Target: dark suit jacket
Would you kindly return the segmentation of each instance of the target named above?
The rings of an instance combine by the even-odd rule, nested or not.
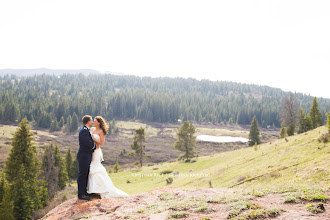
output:
[[[95,145],[88,128],[85,126],[84,126],[80,129],[79,134],[79,147],[80,145],[79,151],[84,152],[90,152],[94,151],[95,147]]]

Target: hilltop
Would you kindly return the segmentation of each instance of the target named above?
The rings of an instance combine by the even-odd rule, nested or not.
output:
[[[330,184],[330,143],[323,143],[316,140],[327,130],[324,126],[309,132],[262,144],[257,150],[251,147],[234,151],[219,153],[212,156],[204,156],[190,162],[179,162],[163,163],[148,167],[130,169],[110,175],[115,186],[132,195],[126,198],[98,199],[88,202],[77,201],[77,199],[71,199],[62,204],[46,215],[45,219],[68,218],[119,219],[163,219],[184,217],[188,219],[224,219],[228,217],[250,219],[261,217],[266,218],[276,215],[278,219],[330,219],[329,208]],[[307,205],[311,208],[318,206],[325,208],[325,212],[317,214],[307,211]],[[165,181],[169,178],[173,178],[173,182],[168,186]]]

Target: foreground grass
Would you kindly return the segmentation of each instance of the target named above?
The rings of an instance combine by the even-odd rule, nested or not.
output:
[[[329,159],[330,149],[330,143],[319,143],[316,139],[328,130],[324,127],[320,127],[312,131],[287,138],[287,141],[283,139],[260,145],[260,148],[256,151],[251,147],[235,151],[221,153],[210,156],[199,157],[195,163],[176,162],[159,164],[154,166],[132,169],[128,169],[118,173],[113,173],[110,176],[114,184],[119,188],[130,194],[135,194],[149,191],[154,188],[158,187],[162,187],[166,185],[166,179],[170,177],[174,179],[172,186],[199,187],[209,187],[209,181],[212,182],[213,187],[222,188],[240,188],[255,195],[262,195],[268,191],[279,192],[287,192],[307,189],[311,187],[323,189],[328,189],[330,181],[330,163]],[[179,171],[179,175],[167,174],[161,176],[160,172],[165,170]],[[128,179],[131,183],[126,183]]]

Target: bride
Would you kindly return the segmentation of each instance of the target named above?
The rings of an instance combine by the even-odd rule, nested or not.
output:
[[[96,116],[94,120],[94,127],[92,127],[90,131],[91,131],[92,137],[96,145],[96,150],[93,152],[92,157],[88,179],[87,189],[90,194],[95,193],[100,194],[101,198],[108,198],[115,197],[128,196],[128,194],[117,188],[113,184],[105,168],[101,163],[103,161],[103,156],[102,152],[101,147],[104,143],[105,137],[108,131],[108,128],[106,124],[104,119],[100,116]]]

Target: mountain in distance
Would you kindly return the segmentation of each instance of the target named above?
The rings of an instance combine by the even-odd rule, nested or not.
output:
[[[59,76],[65,73],[68,74],[74,74],[78,73],[87,74],[99,74],[102,72],[92,69],[53,69],[41,68],[37,68],[35,69],[0,69],[0,76],[11,75],[15,75],[19,77],[24,76],[31,76],[45,74],[50,74]]]

